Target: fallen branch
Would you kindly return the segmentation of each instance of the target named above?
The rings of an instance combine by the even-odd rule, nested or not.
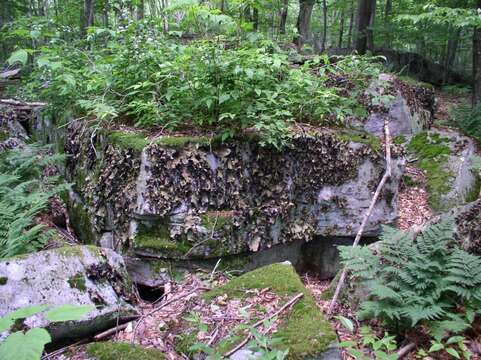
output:
[[[179,296],[173,298],[169,300],[164,303],[162,303],[154,309],[152,310],[148,313],[141,316],[136,323],[135,327],[134,327],[132,335],[131,344],[133,345],[135,341],[136,332],[142,321],[146,318],[161,310],[163,308],[170,304],[188,296],[200,290],[210,290],[210,288],[198,286],[192,290],[186,293]]]
[[[110,336],[111,335],[115,334],[120,331],[125,329],[130,323],[131,322],[129,322],[117,326],[113,328],[109,329],[94,336],[94,340],[97,341],[104,339]]]
[[[303,293],[299,293],[290,300],[287,302],[280,308],[275,312],[267,317],[260,320],[253,325],[252,324],[251,328],[255,328],[267,321],[278,315],[288,308],[292,306],[301,299],[304,295]],[[244,340],[235,347],[229,351],[223,354],[224,357],[228,357],[246,345],[251,338],[253,334],[249,334]]]
[[[391,140],[388,123],[386,120],[384,126],[385,138],[386,160],[386,170],[381,180],[378,185],[370,204],[369,208],[364,216],[363,220],[355,238],[352,248],[357,246],[360,240],[366,225],[372,212],[383,187],[391,175]],[[347,267],[345,266],[338,281],[335,292],[328,309],[328,315],[332,314],[341,290],[344,284],[347,274]]]
[[[415,349],[416,345],[413,343],[409,343],[398,350],[397,353],[398,359],[400,359],[402,358],[413,350]]]

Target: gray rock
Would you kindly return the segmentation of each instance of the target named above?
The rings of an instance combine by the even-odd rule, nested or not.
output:
[[[392,96],[393,90],[395,94],[393,100],[384,105],[385,112],[374,112],[369,115],[363,127],[367,132],[383,137],[384,131],[384,123],[385,119],[389,119],[390,131],[392,136],[405,135],[412,135],[429,128],[432,121],[431,109],[428,109],[420,105],[414,106],[409,106],[407,98],[408,94],[404,94],[400,89],[396,89],[396,76],[385,74],[381,74],[378,79],[374,80],[370,85],[366,91],[366,95],[370,96],[375,99],[388,95]]]
[[[165,266],[163,262],[154,260],[155,259],[150,260],[128,257],[124,257],[127,269],[134,283],[143,285],[152,288],[158,288],[163,286],[172,280],[169,272],[169,268]]]
[[[101,249],[90,246],[74,246],[50,250],[0,261],[0,278],[4,280],[0,286],[0,316],[27,306],[41,304],[54,305],[94,305],[96,309],[85,316],[82,320],[49,324],[47,328],[51,334],[54,342],[67,342],[97,333],[115,325],[117,321],[121,322],[135,314],[135,310],[127,301],[133,299],[131,281],[126,271],[122,257],[109,249]]]
[[[449,185],[450,191],[440,196],[440,200],[439,209],[446,210],[466,203],[471,200],[473,192],[478,192],[474,195],[479,195],[479,176],[473,169],[474,162],[477,155],[477,147],[475,143],[472,139],[462,135],[457,131],[450,129],[438,129],[430,131],[430,133],[438,133],[443,137],[449,139],[448,144],[451,150],[451,154],[443,170],[452,174],[452,180]]]

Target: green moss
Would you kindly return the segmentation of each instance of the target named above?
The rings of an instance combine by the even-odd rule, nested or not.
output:
[[[75,202],[71,202],[69,208],[69,214],[72,226],[80,239],[84,244],[93,244],[96,242],[96,238],[91,221],[90,216],[86,208],[81,203]]]
[[[481,189],[481,180],[479,176],[477,174],[475,181],[475,183],[472,188],[466,196],[466,201],[467,203],[475,201],[479,198]]]
[[[393,143],[397,145],[401,145],[407,142],[407,140],[405,136],[403,135],[399,135],[393,138]]]
[[[174,148],[182,148],[189,144],[210,145],[212,141],[212,138],[201,136],[202,137],[184,136],[164,136],[155,142],[158,144]]]
[[[78,257],[82,258],[84,255],[84,249],[88,250],[92,255],[96,256],[100,256],[100,248],[97,247],[92,245],[83,245],[85,246],[77,245],[73,246],[67,246],[54,249],[52,250],[54,251],[60,255],[66,257]]]
[[[85,292],[86,290],[85,278],[83,273],[80,272],[76,274],[68,279],[67,281],[72,289],[73,288],[80,290],[79,291]]]
[[[336,336],[330,324],[320,311],[310,291],[304,287],[299,277],[291,266],[283,264],[273,264],[250,272],[232,280],[228,283],[203,295],[206,300],[211,300],[220,295],[226,294],[230,297],[246,298],[246,290],[269,288],[280,296],[292,296],[301,292],[305,295],[291,310],[283,315],[284,320],[275,335],[283,339],[283,347],[289,348],[289,358],[294,359],[300,359],[321,353],[332,343],[336,340]]]
[[[114,131],[109,134],[108,138],[111,143],[119,146],[124,149],[130,149],[141,152],[150,142],[142,135],[143,134],[118,131]]]
[[[137,234],[134,239],[134,247],[140,249],[147,249],[168,257],[181,257],[190,250],[191,246],[185,241],[175,241],[170,238],[170,234],[169,225],[165,223],[160,223],[156,225],[149,227],[141,225]]]
[[[3,285],[5,285],[7,283],[8,279],[7,277],[0,277],[0,286]]]
[[[403,76],[398,76],[400,79],[409,85],[414,86],[428,88],[426,89],[434,90],[434,86],[432,84],[420,81],[417,79],[410,77],[411,76],[401,75]]]
[[[89,344],[87,347],[87,354],[97,360],[160,360],[165,358],[164,354],[161,351],[153,349],[148,349],[138,346],[134,346],[130,344],[126,343],[102,342]]]
[[[367,132],[351,129],[349,130],[343,130],[336,136],[341,140],[349,142],[361,143],[367,145],[373,149],[377,154],[382,154],[382,145],[380,139],[374,135]]]
[[[442,210],[443,208],[441,201],[442,196],[450,191],[452,181],[454,177],[452,173],[446,170],[446,165],[451,152],[450,148],[447,144],[449,139],[441,137],[438,133],[430,134],[424,132],[414,136],[408,146],[408,150],[414,154],[418,159],[415,164],[425,172],[427,181],[427,188],[429,195],[429,203],[433,210]]]
[[[201,225],[205,227],[207,229],[211,231],[221,229],[232,224],[232,217],[228,216],[217,215],[216,213],[207,213],[201,215]],[[215,225],[215,230],[214,228]]]
[[[5,131],[0,131],[0,142],[1,142],[5,141],[9,139],[9,134]]]

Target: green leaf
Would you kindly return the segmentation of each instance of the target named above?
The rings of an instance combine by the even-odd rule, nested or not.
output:
[[[44,348],[47,343],[51,342],[51,338],[48,332],[44,329],[38,328],[34,328],[25,333],[21,332],[16,332],[8,336],[0,345],[0,359],[5,360],[38,360],[41,358]]]
[[[17,63],[21,63],[19,64],[24,65],[27,63],[28,59],[28,54],[26,50],[25,49],[21,49],[12,53],[10,57],[8,58],[7,63],[11,66]]]
[[[5,316],[13,320],[18,319],[23,319],[29,317],[33,315],[41,312],[47,309],[49,307],[46,305],[31,305],[33,306],[29,306],[22,308],[21,308]]]
[[[354,332],[354,326],[353,322],[349,319],[343,316],[339,316],[341,315],[337,316],[334,318],[338,319],[345,328],[352,333]]]
[[[14,321],[8,317],[6,316],[1,318],[0,319],[0,333],[5,332],[3,331],[9,330],[14,323]]]
[[[336,345],[339,347],[344,347],[342,348],[352,347],[356,345],[357,344],[353,341],[343,341],[345,342],[341,342]]]
[[[436,352],[441,350],[445,348],[444,347],[441,343],[433,343],[433,344],[428,351],[431,352]]]
[[[228,94],[221,94],[219,97],[219,104],[221,104],[230,99],[230,95]]]
[[[78,320],[82,319],[85,315],[96,308],[92,305],[73,305],[67,304],[58,307],[49,311],[45,315],[46,319],[52,322],[57,322],[74,320]]]
[[[446,345],[454,344],[455,343],[462,342],[465,338],[462,336],[454,336],[452,337],[451,337],[447,340]]]
[[[446,352],[453,356],[457,359],[460,359],[460,356],[458,352],[453,348],[448,348],[447,347]]]

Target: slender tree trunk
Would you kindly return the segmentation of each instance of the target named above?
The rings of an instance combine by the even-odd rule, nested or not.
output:
[[[391,43],[391,35],[389,27],[390,22],[390,18],[392,10],[392,0],[386,0],[384,15],[385,37],[386,35],[384,46],[385,48],[389,48]]]
[[[137,20],[140,20],[144,18],[145,11],[145,7],[144,0],[140,0],[137,5],[136,10],[136,16]]]
[[[108,0],[104,0],[104,2],[102,10],[103,14],[102,13],[103,23],[104,28],[108,28],[109,26],[109,2]]]
[[[352,46],[352,38],[354,23],[354,18],[355,12],[354,1],[352,1],[351,4],[351,12],[349,26],[347,43],[347,47],[349,50]]]
[[[258,31],[259,27],[259,11],[257,7],[254,7],[253,10],[253,25],[254,31]]]
[[[342,48],[343,39],[344,31],[345,13],[345,9],[342,9],[340,16],[340,24],[339,33],[338,48]]]
[[[372,12],[373,0],[358,0],[358,7],[356,33],[356,49],[359,54],[363,55],[366,53],[368,42],[368,28],[371,21]]]
[[[321,52],[324,52],[326,47],[327,31],[327,10],[328,12],[326,0],[323,0],[323,4],[322,2],[323,8],[323,34],[322,41]]]
[[[82,30],[85,35],[87,28],[93,26],[94,24],[94,18],[95,0],[86,0],[84,1],[83,18],[83,28]]]
[[[286,30],[287,17],[288,15],[289,0],[284,0],[282,9],[280,17],[280,26],[279,24],[280,32],[281,34],[285,34]]]
[[[299,49],[300,49],[305,42],[309,40],[310,36],[310,23],[312,12],[315,2],[312,0],[300,0],[300,4],[298,17],[297,22],[298,36],[295,40],[295,42]]]
[[[374,52],[374,33],[373,29],[372,29],[375,24],[376,10],[377,2],[376,0],[372,0],[371,13],[368,30],[367,31],[367,48],[372,52]]]
[[[481,105],[481,27],[474,28],[473,37],[473,101],[473,106]],[[481,10],[481,0],[477,0],[477,8]]]
[[[220,9],[221,13],[224,13],[225,9],[225,0],[221,0]]]

